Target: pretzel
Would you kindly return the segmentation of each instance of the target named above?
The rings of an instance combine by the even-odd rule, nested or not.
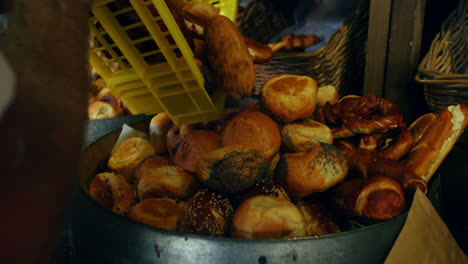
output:
[[[396,138],[392,139],[390,143],[385,145],[382,149],[377,151],[377,155],[383,157],[395,160],[399,160],[408,153],[411,148],[413,144],[413,136],[406,127],[402,126],[394,130],[397,134]]]
[[[365,96],[354,112],[346,112],[343,118],[343,122],[346,127],[354,133],[363,134],[373,134],[385,132],[391,129],[398,127],[402,120],[402,113],[400,107],[396,104],[388,100],[381,98],[377,98],[374,106],[372,99],[374,95],[370,94]],[[379,113],[381,115],[373,116],[369,119],[366,119],[366,113],[368,117],[370,111]],[[373,107],[369,107],[361,102],[370,102]]]

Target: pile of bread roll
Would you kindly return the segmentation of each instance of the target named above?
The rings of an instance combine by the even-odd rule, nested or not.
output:
[[[89,186],[89,195],[105,208],[143,223],[168,230],[208,236],[256,239],[307,237],[339,232],[341,220],[348,216],[378,219],[388,219],[398,215],[406,209],[412,194],[418,189],[426,193],[427,183],[468,123],[468,106],[462,104],[449,107],[438,115],[432,114],[424,115],[408,127],[402,121],[398,106],[374,95],[340,97],[333,86],[317,87],[315,80],[307,76],[279,75],[269,80],[263,85],[259,102],[237,111],[226,112],[222,119],[200,124],[175,126],[166,113],[158,113],[150,122],[148,139],[130,138],[118,147],[109,158],[107,171],[97,174]],[[410,147],[406,147],[409,133]]]

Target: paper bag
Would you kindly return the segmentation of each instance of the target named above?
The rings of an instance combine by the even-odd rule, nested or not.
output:
[[[435,263],[439,264],[444,263],[468,263],[468,258],[460,248],[451,234],[445,224],[436,211],[427,197],[418,189],[415,194],[414,199],[405,224],[402,229],[398,237],[385,262],[386,264],[417,263],[425,263],[423,264]]]

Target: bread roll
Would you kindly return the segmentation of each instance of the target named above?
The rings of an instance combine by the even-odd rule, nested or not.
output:
[[[213,132],[204,130],[190,130],[183,138],[178,147],[174,158],[174,162],[176,166],[178,166],[191,173],[196,173],[198,168],[198,161],[202,158],[204,154],[219,148],[220,146],[220,136]]]
[[[177,226],[177,230],[181,232],[200,235],[218,237],[227,236],[229,228],[232,218],[234,209],[228,199],[223,195],[204,189],[195,194],[185,205],[180,214]]]
[[[158,199],[150,198],[152,199],[147,199],[130,208],[128,215],[129,218],[136,221],[155,227],[164,229],[172,231],[176,231],[177,227],[178,216],[182,210],[184,203],[182,202],[176,202],[175,200],[162,198]]]
[[[134,180],[134,184],[137,185],[139,181],[144,175],[153,173],[152,172],[152,171],[158,168],[166,166],[175,165],[171,161],[164,157],[160,156],[151,156],[149,157],[144,159],[138,166],[135,172]]]
[[[301,200],[296,203],[296,205],[300,212],[303,214],[305,222],[306,234],[308,236],[319,236],[327,234],[336,233],[340,232],[340,228],[335,222],[330,212],[322,205],[316,201],[310,199],[306,200]]]
[[[334,191],[334,202],[336,207],[342,210],[343,213],[348,214],[353,214],[358,216],[376,219],[390,219],[401,214],[405,208],[405,194],[400,184],[396,181],[390,178],[381,176],[383,177],[373,177],[368,179],[364,178],[356,178],[344,181]]]
[[[112,93],[108,88],[104,88],[96,95],[96,99],[99,101],[106,102],[111,104],[115,106],[118,110],[120,114],[120,116],[123,112],[123,109],[120,109],[120,100],[115,96]]]
[[[303,119],[309,116],[314,112],[318,90],[316,81],[308,76],[289,75],[283,74],[269,79],[263,86],[261,90],[261,97],[262,103],[266,110],[274,116],[277,120],[285,123],[289,123],[299,119]]]
[[[192,125],[183,125],[179,126],[173,125],[169,130],[167,134],[166,141],[167,149],[170,156],[173,159],[175,155],[180,142],[185,134],[187,134],[191,129],[192,131]]]
[[[282,156],[279,161],[275,171],[275,176],[277,180],[286,190],[291,195],[300,198],[307,196],[315,192],[321,192],[331,187],[344,180],[348,171],[348,166],[345,158],[341,151],[332,145],[324,143],[320,143],[313,146],[304,152],[292,153],[287,153]]]
[[[108,168],[112,171],[123,176],[129,182],[133,182],[136,169],[142,160],[150,156],[154,156],[156,152],[154,147],[149,140],[144,139],[136,137],[132,137],[121,144],[111,156],[108,161]]]
[[[167,152],[167,134],[172,125],[172,121],[166,112],[161,112],[156,115],[151,119],[149,127],[149,134],[150,140],[155,147],[157,154],[162,154]]]
[[[135,198],[134,194],[133,189],[127,181],[120,175],[115,174],[113,173],[106,172],[97,174],[90,184],[89,187],[89,194],[92,199],[105,208],[110,209],[115,213],[122,215],[126,215],[131,206],[135,205]]]
[[[230,145],[210,152],[204,155],[199,164],[199,168],[197,172],[197,176],[200,181],[209,188],[218,192],[227,193],[234,193],[245,190],[254,184],[263,175],[266,164],[266,160],[259,148],[249,145]]]
[[[279,129],[276,123],[267,115],[263,113],[255,111],[246,111],[238,114],[228,122],[222,133],[221,142],[222,146],[227,146],[237,144],[243,144],[257,146],[263,151],[265,158],[269,159],[270,157],[278,152],[281,144],[281,137]]]
[[[258,42],[254,40],[244,36],[248,50],[253,59],[254,63],[263,63],[267,62],[271,60],[273,56],[272,49],[267,45]]]
[[[271,196],[255,196],[243,202],[236,211],[233,218],[231,230],[231,237],[239,238],[258,239],[289,238],[304,237],[306,234],[304,218],[296,206],[287,200]]]
[[[448,107],[438,114],[436,118],[432,121],[430,126],[426,130],[421,138],[415,146],[413,146],[405,162],[416,174],[427,182],[428,182],[454,145],[461,134],[468,124],[468,105],[463,104],[459,104]]]
[[[282,127],[281,132],[281,139],[282,145],[286,151],[291,152],[297,152],[304,151],[311,147],[311,146],[321,142],[323,143],[332,144],[333,140],[332,133],[329,127],[321,123],[312,120],[308,120],[307,123],[296,123],[288,124]]]
[[[95,101],[88,105],[88,118],[91,120],[105,119],[117,117],[121,115],[121,111],[119,111],[119,108],[109,103],[101,101]]]
[[[408,129],[413,136],[413,146],[416,145],[432,122],[436,117],[437,116],[433,113],[428,113],[423,115],[418,118],[410,125]]]
[[[194,1],[187,4],[183,7],[182,12],[184,19],[186,27],[192,32],[193,37],[203,39],[205,34],[205,28],[207,24],[209,19],[214,16],[219,15],[219,11],[212,5],[207,3],[199,2]]]
[[[140,179],[136,188],[137,196],[140,201],[142,201],[148,198],[169,198],[177,200],[182,200],[192,196],[199,189],[200,185],[194,177],[177,166],[165,166],[151,170],[151,172],[146,174]]]
[[[235,99],[239,99],[246,96],[250,96],[255,88],[256,82],[256,74],[255,67],[244,40],[233,21],[223,16],[219,15],[213,17],[209,20],[205,29],[205,37],[207,52],[207,58],[209,65],[213,71],[213,75],[218,88],[223,90],[230,96]]]
[[[264,176],[263,175],[263,179],[269,179],[273,180],[275,176],[275,170],[278,162],[280,158],[280,154],[278,153],[276,153],[267,163]]]
[[[317,105],[322,106],[328,103],[332,105],[333,105],[338,102],[339,98],[339,94],[335,87],[331,85],[325,85],[327,86],[322,86],[318,88],[317,99]]]

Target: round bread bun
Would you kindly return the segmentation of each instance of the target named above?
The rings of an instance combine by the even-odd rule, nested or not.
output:
[[[133,220],[155,227],[164,229],[172,231],[176,231],[177,227],[178,216],[182,210],[184,203],[169,199],[164,198],[158,199],[150,198],[152,199],[147,199],[139,203],[131,208],[128,213],[128,217]]]
[[[88,118],[91,120],[105,119],[117,117],[121,115],[121,112],[118,107],[112,104],[106,102],[100,101],[95,101],[88,105]]]
[[[177,227],[178,231],[186,233],[217,237],[222,237],[227,236],[233,213],[234,210],[228,198],[220,194],[204,189],[197,193],[186,203],[179,216]]]
[[[236,238],[259,239],[288,238],[304,237],[306,234],[304,218],[296,206],[287,200],[271,196],[255,196],[243,202],[236,211],[233,218],[230,236]]]
[[[245,190],[254,184],[257,180],[261,178],[264,172],[266,164],[266,160],[259,148],[249,145],[230,145],[210,152],[206,154],[200,159],[197,174],[198,179],[209,188],[215,191],[223,193],[234,193]]]
[[[306,229],[306,233],[308,237],[314,236],[318,236],[327,234],[336,233],[340,232],[340,228],[335,222],[330,212],[321,204],[316,201],[310,200],[306,200],[308,201],[301,200],[296,203],[297,207],[304,217]]]
[[[150,173],[145,174],[139,181],[136,190],[138,199],[142,201],[148,198],[169,198],[177,200],[182,200],[188,197],[190,197],[199,189],[200,185],[196,179],[191,175],[183,170],[183,169],[176,166],[164,166],[159,168],[151,170]]]
[[[322,86],[318,88],[317,99],[316,105],[322,106],[328,103],[332,105],[333,105],[338,102],[339,98],[339,94],[335,87],[331,85],[325,85],[327,86]]]
[[[160,156],[151,156],[149,157],[144,159],[138,166],[135,172],[134,180],[134,184],[137,185],[139,181],[143,176],[147,174],[151,174],[153,170],[165,166],[175,165],[171,161],[164,157]]]
[[[166,142],[167,138],[167,134],[172,125],[172,121],[167,113],[161,112],[156,115],[151,119],[149,127],[149,131],[150,141],[152,142],[156,149],[157,154],[162,154],[167,152],[167,146]]]
[[[246,111],[238,114],[228,122],[222,133],[221,140],[222,147],[237,144],[243,144],[257,146],[263,151],[264,156],[268,159],[276,153],[278,152],[281,144],[281,137],[279,129],[276,123],[267,115],[263,113],[255,111]]]
[[[319,143],[302,152],[294,153],[286,153],[280,158],[275,171],[275,176],[277,180],[286,190],[292,196],[301,198],[316,192],[321,192],[331,187],[344,180],[348,171],[348,164],[343,154],[339,149],[332,145],[324,143]]]
[[[263,86],[261,90],[261,98],[264,108],[277,120],[285,123],[289,123],[299,119],[303,119],[309,116],[314,112],[318,90],[316,81],[310,77],[304,76],[282,74],[268,80]]]
[[[281,132],[282,145],[286,151],[291,152],[297,152],[304,151],[311,147],[311,146],[321,142],[323,143],[332,144],[333,140],[331,129],[327,126],[319,122],[311,120],[308,120],[307,123],[296,123],[288,124],[282,127]]]
[[[117,175],[113,173],[105,172],[103,173],[97,174],[90,184],[89,187],[89,194],[92,199],[105,208],[110,209],[115,213],[122,215],[126,215],[130,207],[135,204],[135,197],[132,186],[120,175]]]
[[[150,156],[155,155],[156,151],[152,143],[148,140],[136,137],[132,137],[121,144],[111,156],[108,161],[108,168],[112,171],[123,176],[128,182],[132,182],[133,180],[136,169],[142,160]]]
[[[240,202],[241,203],[253,197],[262,195],[267,196],[272,196],[290,201],[290,197],[281,185],[271,180],[260,179],[251,187],[243,193],[241,195],[239,200]]]
[[[174,161],[175,165],[182,168],[187,171],[191,173],[196,173],[198,167],[198,163],[200,159],[204,154],[219,148],[220,146],[220,136],[214,132],[203,130],[191,130],[183,137],[177,149],[176,153],[174,157]]]

